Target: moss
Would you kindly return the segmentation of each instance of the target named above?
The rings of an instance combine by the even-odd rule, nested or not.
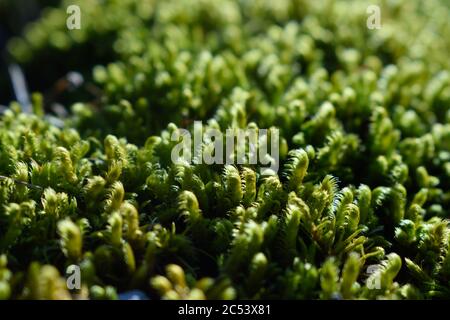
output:
[[[27,69],[41,65],[55,75],[60,63],[75,61],[86,82],[73,95],[79,98],[61,127],[48,120],[49,97],[33,94],[33,114],[24,114],[16,102],[0,117],[0,299],[76,298],[112,299],[129,290],[143,290],[150,298],[175,299],[411,299],[450,298],[450,235],[448,223],[450,208],[450,79],[448,53],[450,49],[449,10],[438,1],[378,1],[382,14],[382,29],[370,30],[366,27],[367,1],[250,1],[242,0],[114,1],[69,1],[82,7],[82,30],[66,31],[64,1],[59,8],[52,8],[9,45],[11,55]],[[203,129],[267,129],[280,131],[280,170],[271,176],[260,175],[259,164],[235,165],[172,163],[173,134],[180,136],[184,128],[194,135],[194,121],[203,121]],[[81,289],[70,291],[65,285],[66,268],[73,263],[81,267]],[[54,57],[55,63],[43,63],[46,57]]]

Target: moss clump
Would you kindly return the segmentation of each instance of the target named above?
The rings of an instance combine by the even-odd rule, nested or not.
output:
[[[274,299],[409,299],[450,298],[450,235],[448,221],[450,210],[450,78],[448,54],[450,47],[449,9],[438,1],[378,1],[382,14],[382,29],[370,31],[366,26],[368,1],[232,1],[228,0],[150,1],[137,0],[105,1],[69,1],[82,7],[82,30],[65,30],[65,1],[57,8],[49,9],[22,36],[9,43],[10,54],[30,71],[43,65],[55,74],[62,62],[79,67],[88,83],[62,126],[54,126],[43,114],[49,100],[34,95],[34,114],[24,114],[16,102],[0,118],[0,298],[74,298],[115,299],[125,291],[139,289],[152,298]],[[170,137],[185,128],[193,132],[195,120],[203,121],[204,129],[241,129],[246,128],[280,130],[280,170],[272,176],[261,176],[258,165],[173,164],[170,155],[175,143]],[[81,289],[69,291],[64,281],[67,266],[78,265],[81,271]],[[42,63],[51,56],[55,64]],[[97,96],[89,96],[93,85]]]

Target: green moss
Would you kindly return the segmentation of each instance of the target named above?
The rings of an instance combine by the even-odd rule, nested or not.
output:
[[[23,114],[16,102],[0,117],[0,298],[71,298],[116,299],[121,292],[139,288],[152,298],[177,299],[198,298],[221,299],[382,299],[450,298],[450,235],[448,221],[450,214],[450,43],[449,10],[438,1],[376,1],[382,12],[382,29],[370,31],[366,26],[368,1],[328,1],[164,0],[71,1],[82,8],[82,30],[68,31],[65,24],[65,0],[59,8],[50,9],[9,47],[12,56],[30,70],[52,56],[56,63],[43,65],[54,73],[62,61],[76,61],[87,82],[83,96],[88,97],[94,84],[96,94],[74,104],[62,128],[54,125],[45,118],[46,100],[35,93],[33,99],[35,114]],[[193,120],[203,121],[204,129],[280,129],[280,170],[272,176],[261,176],[258,165],[173,164],[170,155],[175,144],[170,137],[184,127],[194,134]],[[80,265],[82,289],[70,292],[65,285],[66,267],[72,264]]]

